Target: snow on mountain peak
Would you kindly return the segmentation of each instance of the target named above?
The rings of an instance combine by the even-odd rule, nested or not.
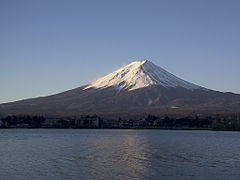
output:
[[[181,87],[192,90],[197,89],[204,89],[201,87],[193,84],[183,80],[175,76],[163,69],[157,66],[151,62],[147,60],[143,60],[145,61],[135,61],[109,74],[95,81],[88,85],[85,89],[92,88],[101,88],[114,87],[118,90],[125,89],[129,91],[150,86],[155,85],[159,85],[167,88],[170,87]]]

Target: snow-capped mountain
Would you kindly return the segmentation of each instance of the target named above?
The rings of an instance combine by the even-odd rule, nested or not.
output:
[[[190,90],[199,89],[204,89],[201,87],[193,84],[183,80],[173,75],[160,67],[157,66],[151,62],[146,60],[142,61],[137,61],[133,62],[128,65],[117,70],[112,73],[97,80],[86,87],[85,89],[91,88],[101,88],[114,87],[119,90],[120,90],[124,89],[129,91],[146,87],[154,85],[159,85],[167,88],[170,87],[180,87],[185,88]]]
[[[74,116],[90,114],[97,114],[103,116],[119,117],[120,116],[130,117],[130,115],[150,114],[167,115],[178,115],[211,114],[223,114],[239,112],[240,108],[240,95],[231,93],[224,93],[207,89],[183,80],[177,77],[149,61],[135,61],[87,85],[74,89],[50,96],[30,99],[20,101],[11,103],[0,104],[0,115],[10,115],[27,114],[34,115],[57,116]]]

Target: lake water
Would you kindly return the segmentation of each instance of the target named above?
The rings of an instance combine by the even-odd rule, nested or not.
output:
[[[16,179],[20,180],[33,179],[105,179],[192,179],[240,179],[240,133],[236,132],[191,131],[153,130],[98,130],[56,129],[0,129],[0,180],[8,180]]]

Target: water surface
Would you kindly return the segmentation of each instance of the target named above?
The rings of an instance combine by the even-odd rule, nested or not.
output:
[[[236,132],[193,131],[151,130],[101,130],[47,129],[0,129],[0,179],[6,180],[19,179],[102,179],[236,179],[240,179],[240,133]]]

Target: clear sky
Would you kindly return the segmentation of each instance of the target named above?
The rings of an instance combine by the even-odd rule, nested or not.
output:
[[[186,80],[211,89],[222,91],[231,91],[240,94],[240,0],[232,0],[0,0],[0,103],[33,97],[49,95],[81,86],[135,60],[142,60],[147,59],[176,75]]]

